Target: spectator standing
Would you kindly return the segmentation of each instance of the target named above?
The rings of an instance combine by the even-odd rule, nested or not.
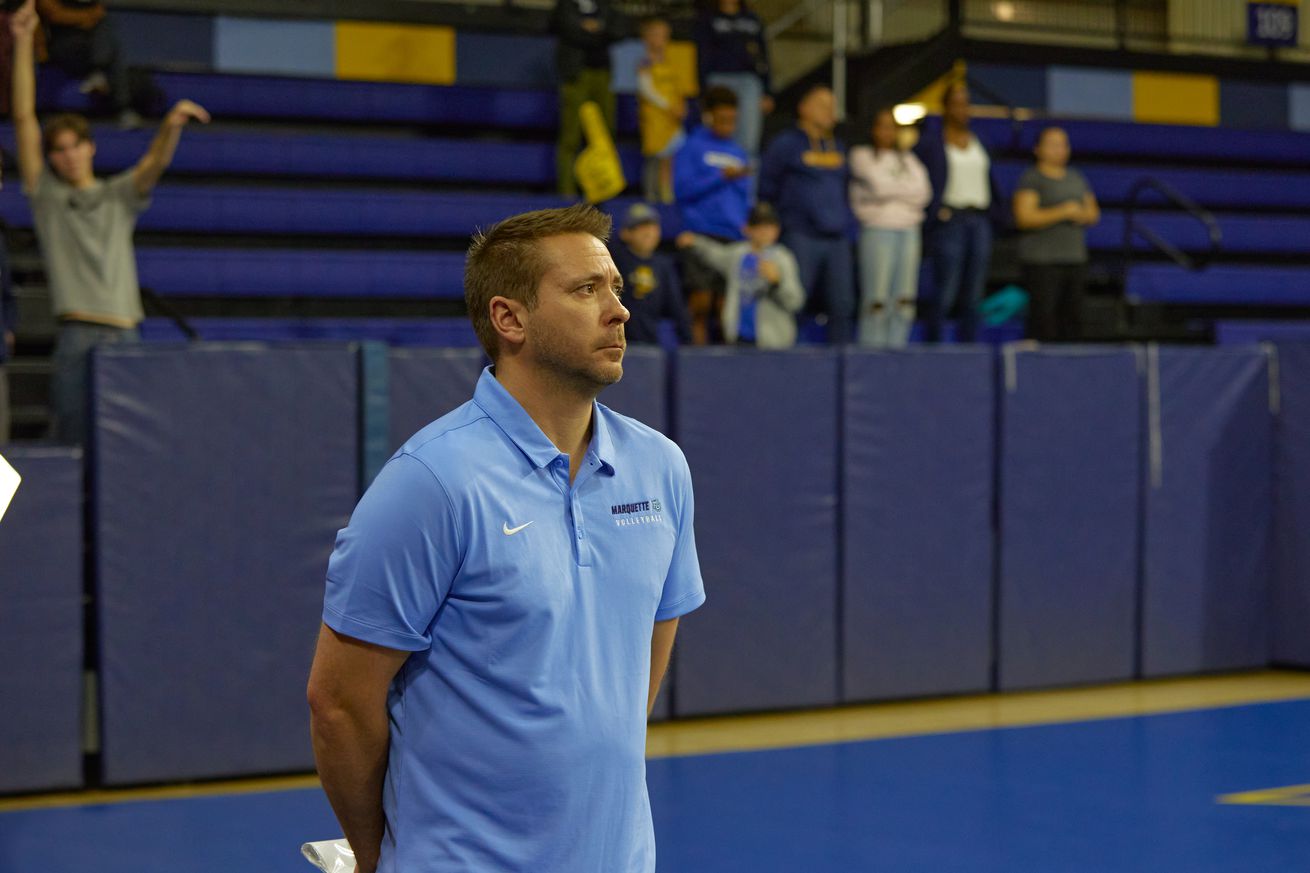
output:
[[[104,5],[98,0],[37,0],[37,9],[40,17],[47,27],[47,48],[50,61],[69,75],[81,79],[80,91],[105,95],[118,119],[121,128],[136,128],[142,121],[131,105],[131,89],[121,45]]]
[[[797,333],[794,314],[804,306],[805,296],[795,258],[785,246],[779,244],[780,228],[776,211],[768,203],[759,203],[751,211],[745,231],[746,241],[725,244],[687,231],[679,235],[678,245],[696,252],[704,261],[722,274],[726,280],[721,319],[725,342],[765,349],[785,349],[795,345]]]
[[[932,196],[927,171],[917,157],[899,147],[899,131],[891,110],[883,109],[876,114],[871,129],[871,144],[852,147],[850,154],[850,197],[852,209],[862,226],[858,247],[861,284],[859,327],[859,343],[873,347],[903,347],[907,342],[915,313],[921,250],[921,230],[925,208]]]
[[[683,92],[677,71],[667,58],[667,50],[671,35],[670,25],[665,19],[650,18],[641,22],[640,33],[645,52],[638,69],[639,120],[642,150],[645,161],[643,172],[644,199],[651,202],[672,203],[672,158],[685,140],[683,125],[686,115],[686,96]]]
[[[619,19],[609,0],[558,0],[552,13],[551,28],[557,39],[557,73],[559,81],[560,131],[557,149],[557,183],[560,196],[574,199],[579,195],[573,165],[582,146],[583,137],[579,113],[581,106],[588,101],[597,103],[612,135],[616,132],[616,108],[611,83],[609,46],[621,35]]]
[[[745,150],[733,137],[737,116],[737,96],[724,86],[712,86],[702,96],[702,125],[690,135],[674,161],[674,190],[683,228],[721,242],[739,241],[748,215],[751,199],[749,160]],[[682,259],[683,277],[692,323],[692,336],[694,344],[703,345],[709,342],[711,315],[716,308],[714,299],[722,295],[722,277],[693,251],[687,251]]]
[[[934,193],[927,210],[925,229],[933,265],[935,293],[925,328],[928,341],[940,341],[943,322],[958,308],[958,340],[968,342],[975,338],[978,313],[990,265],[994,226],[1004,222],[1004,209],[987,150],[970,128],[971,109],[967,87],[961,80],[948,85],[943,95],[943,112],[940,125],[926,122],[914,152],[926,166]]]
[[[673,322],[680,343],[686,344],[691,340],[689,322],[676,267],[670,257],[657,251],[661,238],[661,226],[658,213],[646,203],[638,203],[631,206],[624,215],[620,235],[620,243],[612,248],[614,262],[624,280],[621,299],[631,316],[625,326],[625,338],[629,344],[659,344],[659,323],[666,318]]]
[[[1081,338],[1081,312],[1088,256],[1084,230],[1100,221],[1100,212],[1096,198],[1083,174],[1069,165],[1070,149],[1067,133],[1060,127],[1048,127],[1040,132],[1034,150],[1036,161],[1020,178],[1013,199],[1014,224],[1020,229],[1019,252],[1026,287],[1030,296],[1028,332],[1030,337],[1042,341],[1073,341]]]
[[[832,89],[819,84],[805,93],[798,106],[798,126],[778,134],[769,144],[760,164],[759,199],[775,204],[781,219],[783,243],[793,252],[798,263],[802,285],[827,314],[829,340],[837,345],[850,342],[854,304],[854,273],[849,233],[852,221],[847,199],[849,178],[845,147],[833,134],[836,122],[836,105]]]
[[[190,120],[209,121],[206,110],[189,100],[181,100],[169,111],[146,152],[133,167],[108,179],[98,180],[93,173],[94,142],[87,119],[74,115],[56,116],[41,129],[35,111],[33,36],[39,22],[31,0],[11,17],[10,26],[14,38],[12,105],[19,168],[24,193],[29,199],[58,327],[55,346],[52,391],[56,437],[65,442],[81,443],[85,436],[87,356],[96,344],[135,341],[143,313],[132,238],[137,216],[149,206],[149,196],[174,156],[183,129]]]
[[[771,71],[763,21],[741,0],[711,0],[713,6],[699,14],[696,31],[699,75],[702,93],[711,86],[728,87],[738,98],[738,116],[734,136],[753,160],[759,154],[763,116],[773,111],[774,101],[771,92]]]

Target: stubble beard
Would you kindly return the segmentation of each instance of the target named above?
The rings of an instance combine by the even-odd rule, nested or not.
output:
[[[601,362],[594,358],[592,350],[581,350],[571,346],[556,331],[544,330],[536,336],[536,357],[539,367],[564,389],[594,399],[603,389],[620,381],[623,374],[622,362]]]

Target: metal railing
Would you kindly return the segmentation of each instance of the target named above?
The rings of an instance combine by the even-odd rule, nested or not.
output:
[[[1122,258],[1124,283],[1136,253],[1134,238],[1140,237],[1150,243],[1153,248],[1184,269],[1198,271],[1205,269],[1220,253],[1222,233],[1213,215],[1194,201],[1156,177],[1145,176],[1136,181],[1129,192],[1124,210],[1124,228]],[[1189,254],[1165,239],[1153,229],[1137,220],[1137,212],[1141,196],[1148,191],[1157,193],[1195,219],[1204,227],[1209,243],[1208,249],[1197,256]]]

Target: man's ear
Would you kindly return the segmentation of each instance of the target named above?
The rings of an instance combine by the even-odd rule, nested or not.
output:
[[[489,303],[489,314],[492,327],[502,340],[513,348],[521,346],[525,340],[525,318],[526,308],[521,302],[501,296],[494,296]]]

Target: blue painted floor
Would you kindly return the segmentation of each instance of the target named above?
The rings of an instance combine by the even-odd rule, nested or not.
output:
[[[1268,873],[1310,869],[1310,807],[1217,804],[1217,795],[1310,782],[1310,700],[1095,722],[994,730],[792,749],[651,760],[649,781],[659,844],[659,873],[929,873],[1130,873]],[[302,839],[335,836],[336,827],[320,791],[298,791],[0,813],[0,873],[141,873],[278,873],[311,869],[296,855]]]

